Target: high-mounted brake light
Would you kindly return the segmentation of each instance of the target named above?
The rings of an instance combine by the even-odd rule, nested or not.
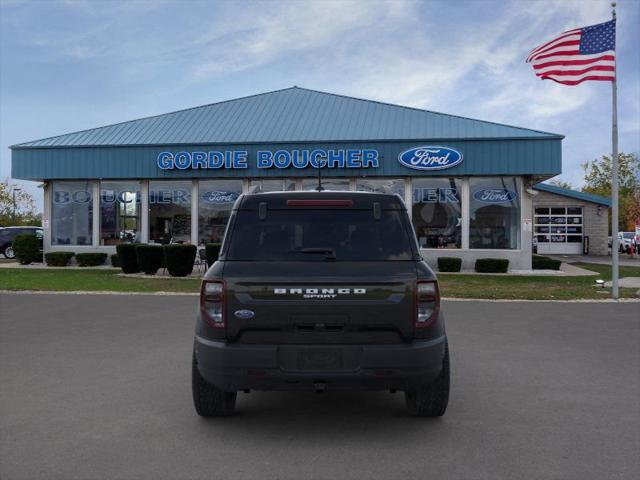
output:
[[[347,208],[353,206],[353,200],[342,200],[336,199],[332,200],[328,199],[326,200],[287,200],[287,207],[338,207]]]
[[[210,281],[204,280],[201,287],[200,304],[200,308],[201,314],[205,320],[211,327],[218,328],[225,328],[224,308],[225,296],[225,286],[224,282],[218,281]]]
[[[420,281],[416,283],[415,296],[415,328],[425,328],[430,326],[438,317],[440,305],[440,296],[437,281]]]

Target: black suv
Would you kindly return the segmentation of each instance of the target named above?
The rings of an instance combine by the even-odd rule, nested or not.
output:
[[[423,416],[442,416],[449,398],[449,356],[437,279],[420,255],[415,235],[403,201],[397,195],[357,192],[280,192],[242,195],[235,203],[227,228],[218,261],[212,265],[203,280],[196,328],[192,372],[192,390],[196,412],[202,416],[228,415],[234,410],[237,391],[262,390],[404,390],[409,412]]]
[[[14,227],[8,227],[0,228],[0,251],[6,258],[11,259],[15,258],[15,255],[12,244],[15,237],[20,234],[31,234],[36,235],[40,243],[40,248],[42,249],[43,230],[39,227],[16,226]]]

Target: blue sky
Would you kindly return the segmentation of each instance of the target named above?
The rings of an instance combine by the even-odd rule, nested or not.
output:
[[[10,145],[21,142],[295,85],[321,90],[516,125],[564,134],[562,178],[579,187],[583,178],[580,164],[610,151],[611,96],[608,82],[588,82],[573,88],[537,79],[524,60],[530,49],[567,29],[608,21],[610,17],[609,0],[438,1],[271,1],[267,2],[159,1],[44,1],[0,0],[0,179],[10,177]],[[640,4],[637,0],[618,0],[618,47],[620,150],[640,152]],[[33,182],[24,182],[27,188],[41,201],[41,194]]]

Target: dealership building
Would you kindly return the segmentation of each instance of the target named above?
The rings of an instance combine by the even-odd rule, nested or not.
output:
[[[530,269],[533,244],[540,253],[607,253],[607,199],[539,183],[561,173],[561,135],[295,87],[19,144],[12,146],[12,178],[44,182],[44,251],[115,251],[115,245],[125,242],[160,244],[174,242],[200,244],[220,241],[234,201],[244,192],[314,190],[320,181],[324,189],[387,192],[400,195],[408,207],[423,254],[431,264],[440,256],[461,256],[465,268],[472,268],[476,258],[508,258],[512,269]]]

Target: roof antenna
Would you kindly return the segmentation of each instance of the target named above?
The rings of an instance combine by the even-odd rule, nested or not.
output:
[[[321,180],[321,165],[319,161],[318,163],[318,169],[317,167],[318,173],[318,185],[315,189],[319,192],[326,190],[325,189],[322,185]]]

